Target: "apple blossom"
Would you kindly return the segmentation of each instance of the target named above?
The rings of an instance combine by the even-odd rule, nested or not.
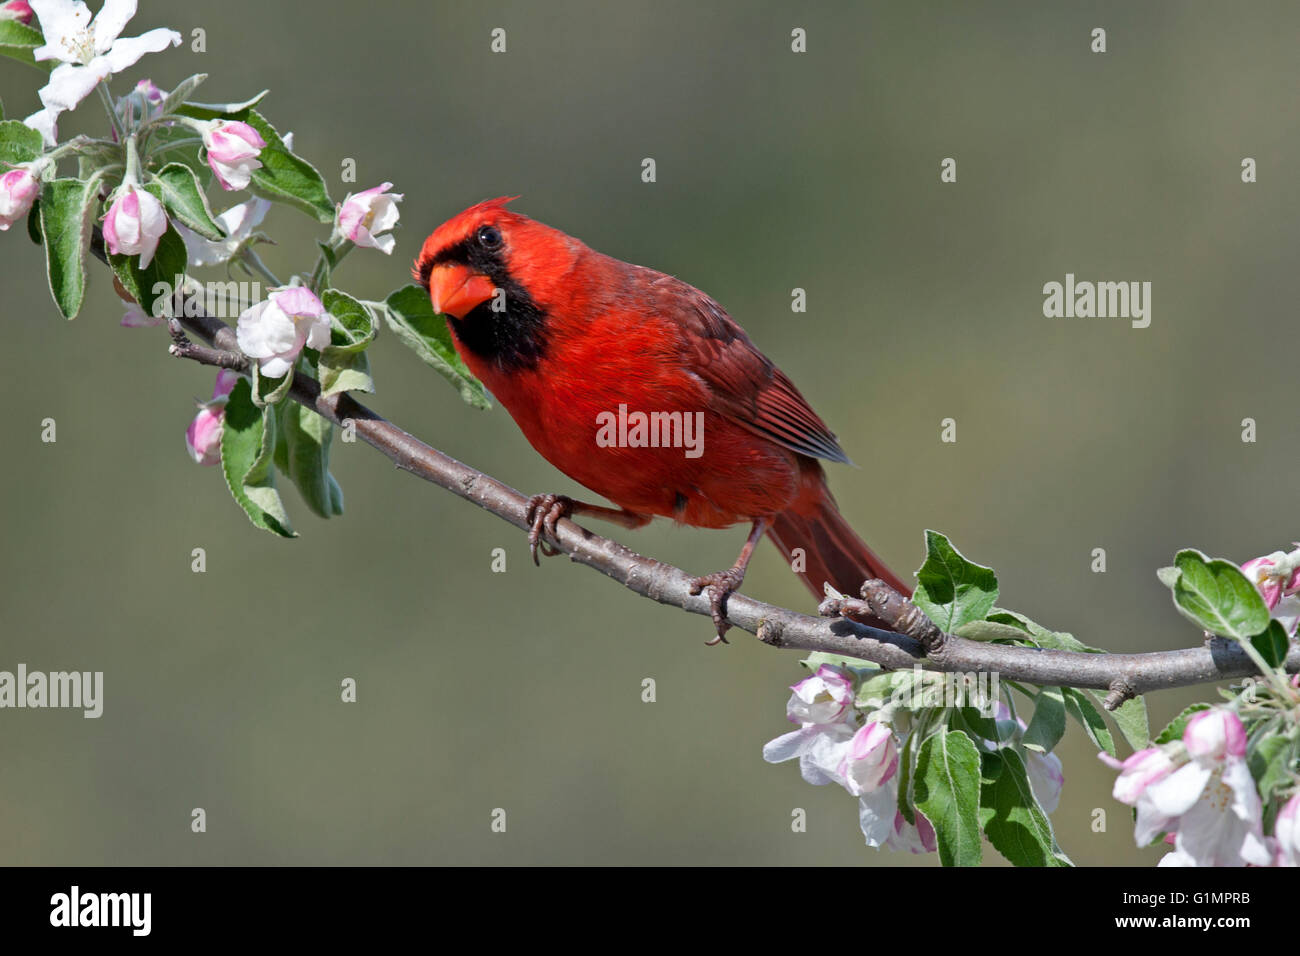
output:
[[[230,370],[223,369],[218,372],[211,401],[201,406],[199,412],[186,430],[186,444],[191,457],[198,463],[204,465],[216,465],[220,460],[220,444],[226,400],[239,378],[238,374]]]
[[[873,721],[860,728],[851,739],[838,768],[838,775],[851,795],[858,796],[875,791],[891,779],[897,770],[899,753],[892,731],[886,724]]]
[[[834,783],[844,784],[837,772],[843,760],[844,749],[854,735],[856,729],[848,723],[837,722],[825,724],[807,724],[802,729],[778,736],[764,745],[762,755],[769,764],[799,758],[801,775],[806,782],[819,786]]]
[[[40,193],[41,187],[39,176],[30,165],[22,165],[0,174],[0,231],[7,231],[11,225],[27,215],[33,203]]]
[[[1300,793],[1290,799],[1277,814],[1274,829],[1276,848],[1275,865],[1290,867],[1300,866]]]
[[[24,25],[30,25],[33,18],[34,12],[27,0],[8,0],[0,6],[0,19],[16,20]]]
[[[216,222],[227,235],[223,240],[211,241],[203,238],[179,223],[173,224],[185,242],[189,265],[195,267],[219,265],[230,261],[248,241],[265,217],[271,206],[270,201],[256,197],[231,207],[216,217]]]
[[[140,267],[144,268],[151,262],[160,239],[167,229],[168,221],[162,203],[152,194],[132,183],[126,183],[118,193],[104,219],[103,236],[111,254],[140,255]]]
[[[289,372],[304,346],[319,349],[330,343],[330,317],[315,294],[305,287],[286,287],[269,293],[267,298],[242,313],[237,322],[237,342],[244,353],[258,360],[262,374],[274,378],[282,377]]]
[[[1271,856],[1262,832],[1262,805],[1245,759],[1246,735],[1240,720],[1230,709],[1216,707],[1197,712],[1186,724],[1181,745],[1172,744],[1138,751],[1121,764],[1103,754],[1103,761],[1122,770],[1114,790],[1115,799],[1138,808],[1135,841],[1145,847],[1162,831],[1174,834],[1174,851],[1161,860],[1161,866],[1236,866],[1267,863]]]
[[[205,125],[202,135],[207,161],[221,187],[228,191],[247,188],[251,180],[252,172],[264,165],[256,158],[267,144],[259,132],[247,123],[236,121],[218,120]]]
[[[890,849],[901,852],[905,850],[914,854],[934,852],[937,847],[936,835],[931,823],[919,810],[915,810],[916,825],[908,824],[901,812],[896,812],[892,831],[884,845]]]
[[[840,669],[827,665],[822,665],[815,674],[791,686],[792,695],[787,704],[787,717],[791,722],[803,724],[825,724],[840,720],[852,703],[854,694],[852,682]]]
[[[27,125],[41,131],[48,145],[54,145],[53,128],[59,114],[75,108],[100,82],[138,62],[145,54],[181,44],[181,34],[165,28],[153,29],[136,38],[121,38],[120,34],[136,11],[136,0],[107,0],[94,18],[82,0],[30,0],[31,6],[39,20],[45,43],[32,51],[36,61],[58,60],[47,84],[38,92],[44,109],[25,120]]]
[[[1253,559],[1241,565],[1241,570],[1255,585],[1260,592],[1273,617],[1281,622],[1289,634],[1295,634],[1300,620],[1300,546],[1294,551],[1288,553],[1279,551]]]
[[[386,254],[391,254],[395,244],[395,238],[388,232],[397,224],[400,214],[395,203],[403,199],[403,194],[384,194],[392,187],[392,183],[385,182],[379,186],[354,194],[349,194],[339,207],[336,218],[336,232],[360,247],[377,248]]]

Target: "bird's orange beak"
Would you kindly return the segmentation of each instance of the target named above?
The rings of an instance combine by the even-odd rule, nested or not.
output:
[[[458,319],[462,318],[478,305],[495,295],[495,285],[489,277],[474,272],[464,265],[453,263],[444,263],[433,268],[429,276],[429,288],[432,306],[435,312],[452,316]]]

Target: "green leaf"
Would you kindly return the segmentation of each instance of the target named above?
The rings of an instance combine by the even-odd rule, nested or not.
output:
[[[1052,751],[1059,742],[1065,731],[1066,719],[1064,696],[1060,687],[1043,687],[1036,696],[1034,713],[1022,739],[1022,743],[1026,748],[1043,753]]]
[[[44,241],[40,219],[40,202],[38,197],[34,202],[30,211],[27,217],[27,231],[30,239],[38,246],[43,245]]]
[[[376,319],[364,305],[349,295],[336,289],[326,289],[321,297],[322,303],[334,320],[331,324],[331,345],[325,348],[341,353],[357,354],[365,350],[375,338],[378,326]]]
[[[204,238],[215,241],[223,239],[225,235],[215,219],[196,176],[192,170],[183,163],[171,162],[154,174],[150,184],[159,187],[160,198],[173,217]]]
[[[1097,748],[1113,757],[1118,756],[1112,735],[1101,712],[1087,696],[1076,688],[1062,688],[1067,712],[1082,726],[1090,739]]]
[[[43,141],[40,133],[16,120],[0,121],[0,174],[8,172],[10,167],[29,162],[40,156],[43,151]]]
[[[45,239],[48,284],[54,301],[66,318],[71,319],[77,315],[84,300],[85,288],[85,256],[88,249],[98,205],[97,189],[98,179],[83,181],[67,177],[44,182],[40,201],[41,230]]]
[[[125,289],[149,315],[170,315],[178,275],[183,283],[187,262],[187,254],[183,239],[169,222],[167,230],[160,239],[149,265],[142,269],[139,264],[140,256],[117,254],[108,254],[109,264]]]
[[[967,705],[955,709],[961,727],[966,730],[974,737],[978,737],[988,741],[998,741],[997,723],[993,718],[982,713],[980,707]]]
[[[270,90],[264,90],[247,101],[217,104],[195,103],[191,102],[177,107],[175,112],[192,118],[204,120],[223,119],[246,121],[249,111],[255,106],[268,94]]]
[[[848,657],[842,654],[819,651],[809,653],[808,657],[799,662],[811,672],[815,673],[821,666],[827,665],[849,670],[856,672],[860,674],[865,671],[876,672],[880,670],[879,665],[863,660]]]
[[[1296,741],[1282,734],[1278,734],[1264,738],[1249,755],[1249,767],[1258,784],[1262,800],[1267,803],[1275,789],[1287,784],[1293,775],[1296,758]]]
[[[855,699],[855,706],[862,710],[886,705],[895,694],[904,695],[915,681],[914,673],[906,671],[895,671],[881,672],[877,669],[875,673],[863,680],[858,689]]]
[[[182,81],[171,91],[166,95],[159,108],[158,115],[166,115],[174,113],[209,76],[204,73],[199,73],[191,76]]]
[[[935,531],[926,530],[927,558],[917,573],[918,583],[912,600],[937,626],[949,633],[971,621],[982,620],[992,608],[998,596],[997,578],[993,570],[970,562],[953,547],[945,536]]]
[[[278,463],[295,484],[309,508],[320,517],[329,518],[343,513],[343,492],[329,470],[329,457],[333,426],[327,419],[291,400],[276,407],[280,430],[277,458],[283,448],[283,461]]]
[[[1149,726],[1145,699],[1141,695],[1127,701],[1114,711],[1109,712],[1125,739],[1135,751],[1147,747],[1149,740]],[[1088,694],[1099,702],[1103,702],[1107,692],[1092,690]]]
[[[43,34],[38,29],[20,23],[17,19],[0,19],[0,55],[4,55],[44,70],[49,68],[43,63],[39,63],[34,59],[33,50],[45,44]]]
[[[327,396],[344,391],[374,392],[374,387],[365,350],[373,340],[377,331],[377,321],[368,308],[347,294],[334,289],[327,289],[322,296],[322,302],[331,317],[331,344],[321,350],[318,368],[322,394]]]
[[[1016,750],[1006,748],[993,755],[985,755],[985,761],[996,757],[1001,765],[1001,773],[986,773],[980,794],[980,819],[982,827],[990,842],[1008,861],[1017,866],[1072,866],[1071,862],[1057,845],[1049,819],[1032,792],[1024,764]]]
[[[1031,639],[1035,645],[1046,648],[1087,653],[1105,653],[1103,650],[1084,644],[1066,632],[1055,632],[1041,626],[1024,615],[1001,608],[994,608],[987,616],[987,620],[994,623],[1001,623],[1022,629]]]
[[[277,378],[270,378],[263,375],[259,364],[253,364],[253,382],[252,399],[255,405],[262,407],[278,405],[285,397],[291,388],[296,371],[296,367],[292,367],[284,376]]]
[[[1182,614],[1202,629],[1217,635],[1244,641],[1264,631],[1269,625],[1270,618],[1268,608],[1259,592],[1234,563],[1221,559],[1210,559],[1195,549],[1185,549],[1176,554],[1173,565],[1180,573],[1171,588],[1175,605]]]
[[[978,641],[1024,641],[1026,634],[1025,630],[1012,624],[990,620],[973,620],[960,626],[951,633],[967,639]]]
[[[1289,649],[1289,639],[1285,628],[1280,621],[1272,619],[1265,631],[1251,638],[1251,643],[1270,667],[1279,668],[1285,662]]]
[[[899,760],[898,809],[908,824],[915,825],[916,821],[913,788],[917,758],[917,748],[918,733],[912,732],[907,735],[902,747]]]
[[[427,364],[431,366],[457,388],[463,400],[476,408],[489,409],[491,403],[483,386],[469,371],[455,351],[445,320],[434,312],[427,293],[417,285],[411,284],[393,292],[385,301],[385,317],[388,327]]]
[[[1182,711],[1162,729],[1152,742],[1159,745],[1182,739],[1188,720],[1198,712],[1210,709],[1211,705],[1206,703],[1197,703],[1186,708]]]
[[[275,414],[267,414],[252,402],[250,382],[241,377],[226,403],[221,442],[222,470],[231,493],[255,526],[285,537],[295,537],[279,494],[275,486],[275,473],[271,465],[276,442]]]
[[[1159,568],[1156,573],[1159,580],[1168,588],[1173,589],[1181,576],[1181,572],[1178,568],[1171,566]]]
[[[941,863],[945,866],[974,866],[980,863],[982,850],[978,817],[981,779],[979,754],[970,738],[960,731],[940,732],[927,738],[920,747],[913,786],[915,807],[922,811],[934,826]]]
[[[260,152],[258,158],[263,165],[252,172],[250,191],[267,199],[287,204],[299,209],[323,223],[333,223],[335,209],[323,179],[320,174],[310,163],[288,150],[278,132],[255,110],[250,109],[244,121],[257,130],[267,144]]]

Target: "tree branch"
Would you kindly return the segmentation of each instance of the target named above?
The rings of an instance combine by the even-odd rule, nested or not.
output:
[[[1001,678],[1042,686],[1064,686],[1108,690],[1104,706],[1112,710],[1129,698],[1149,691],[1241,678],[1258,673],[1252,661],[1234,642],[1216,638],[1199,647],[1141,654],[1093,654],[978,642],[941,632],[910,602],[878,580],[864,584],[864,601],[842,597],[825,601],[822,609],[836,619],[808,616],[733,593],[727,601],[727,621],[773,647],[806,651],[822,651],[870,661],[890,669],[922,668],[943,672],[996,672]],[[323,397],[317,382],[300,374],[293,381],[288,397],[338,425],[352,422],[356,435],[406,471],[477,505],[525,531],[527,498],[505,484],[425,444],[344,393]],[[710,616],[708,594],[691,595],[692,574],[647,557],[561,518],[554,543],[575,562],[597,570],[639,595],[692,613]],[[234,331],[218,319],[200,313],[178,293],[171,354],[213,366],[248,372],[251,361],[239,351]],[[856,615],[873,615],[898,628],[900,633],[870,627],[851,619]],[[1293,644],[1287,660],[1288,671],[1300,670],[1300,648]],[[198,346],[184,338],[181,325],[213,347]],[[104,259],[97,229],[91,250]]]

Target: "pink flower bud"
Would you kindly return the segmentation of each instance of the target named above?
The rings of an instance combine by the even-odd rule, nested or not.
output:
[[[213,465],[220,461],[220,445],[226,400],[241,376],[232,370],[222,369],[217,374],[211,401],[203,405],[186,431],[186,445],[191,456],[198,464]]]
[[[148,78],[138,81],[134,91],[146,105],[154,109],[162,105],[166,95]]]
[[[1243,725],[1236,714],[1224,708],[1215,707],[1210,709],[1197,712],[1188,722],[1184,731],[1183,740],[1188,752],[1192,757],[1220,761],[1230,758],[1241,758],[1246,754],[1247,740]]]
[[[132,184],[127,184],[119,193],[104,219],[103,235],[110,254],[140,255],[140,267],[144,268],[151,262],[161,237],[166,231],[168,223],[162,203],[150,193]]]
[[[250,184],[252,172],[263,166],[257,157],[266,144],[261,135],[251,126],[244,122],[222,120],[212,123],[203,133],[203,141],[207,154],[207,161],[222,188],[228,191],[245,188]]]
[[[220,445],[224,414],[224,407],[215,407],[203,406],[186,431],[186,442],[189,453],[195,462],[206,466],[215,465],[220,461]]]
[[[858,796],[876,791],[892,777],[897,768],[898,760],[898,748],[891,729],[887,725],[873,721],[858,730],[848,745],[847,753],[837,769],[851,795]]]
[[[217,375],[212,396],[214,400],[228,397],[233,390],[240,377],[239,373],[229,369],[221,369]]]
[[[41,191],[40,180],[29,167],[21,166],[0,175],[0,231],[7,231],[13,223],[25,217]]]
[[[9,19],[16,20],[24,25],[30,25],[34,14],[28,0],[10,0],[0,5],[0,19]]]
[[[337,215],[337,229],[340,234],[360,247],[378,248],[386,254],[391,254],[395,244],[395,238],[390,234],[385,234],[395,226],[400,216],[396,203],[404,198],[402,194],[385,194],[393,185],[387,182],[354,195],[350,194],[340,206]]]

